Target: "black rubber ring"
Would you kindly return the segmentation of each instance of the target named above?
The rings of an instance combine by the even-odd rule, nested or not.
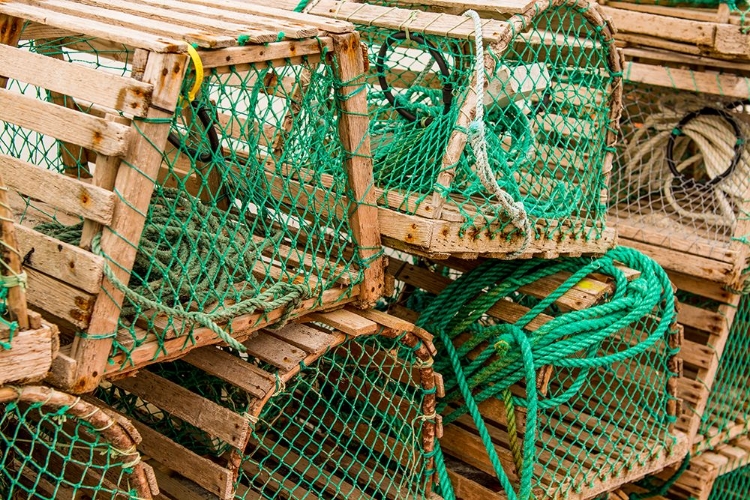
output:
[[[426,40],[421,36],[407,33],[402,31],[389,36],[380,48],[376,61],[376,69],[380,86],[386,98],[401,116],[410,121],[417,121],[417,117],[407,109],[398,105],[389,85],[385,78],[385,57],[388,51],[396,41],[409,39],[426,46],[428,51],[437,64],[443,77],[445,77],[447,82],[450,77],[450,71],[446,62],[443,56],[432,43]],[[443,113],[448,114],[451,108],[453,99],[453,85],[449,82],[443,85],[442,98],[444,106]],[[425,126],[432,122],[433,118],[429,117],[421,124]]]
[[[683,117],[671,132],[667,144],[666,157],[667,165],[674,176],[686,180],[688,184],[699,185],[710,187],[720,182],[732,174],[739,162],[744,148],[744,140],[740,126],[737,122],[726,109],[719,109],[711,107],[706,107],[690,113]],[[677,170],[677,166],[674,157],[674,148],[677,138],[681,133],[681,129],[691,121],[701,115],[706,115],[719,116],[725,119],[731,126],[737,139],[734,146],[734,155],[727,169],[719,175],[707,181],[697,181],[691,177],[687,177]]]
[[[209,141],[210,151],[199,155],[197,148],[191,148],[181,140],[180,136],[175,132],[170,132],[168,139],[170,143],[181,151],[197,161],[204,163],[212,161],[213,157],[221,154],[221,143],[215,128],[211,123],[212,120],[207,107],[199,105],[198,101],[194,101],[190,104],[195,110],[197,116],[206,132]]]

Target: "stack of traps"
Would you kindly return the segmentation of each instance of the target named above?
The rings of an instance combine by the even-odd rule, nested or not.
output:
[[[398,1],[380,5],[325,1],[309,3],[309,12],[355,23],[368,50],[369,70],[366,77],[374,173],[382,235],[387,245],[433,258],[485,256],[503,258],[603,253],[614,244],[614,232],[605,227],[608,183],[620,106],[621,86],[620,62],[610,28],[595,5],[577,1],[497,2],[484,7],[474,2],[470,7],[479,9],[479,19],[455,14],[456,2],[405,2],[401,9]],[[281,0],[278,4],[290,9],[297,8],[297,1]],[[476,45],[481,30],[484,43]]]

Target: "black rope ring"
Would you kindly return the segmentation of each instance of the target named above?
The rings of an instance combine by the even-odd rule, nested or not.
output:
[[[670,133],[669,139],[667,144],[666,157],[667,165],[674,176],[685,180],[690,184],[700,184],[706,187],[712,186],[722,181],[734,172],[740,160],[744,146],[744,139],[739,125],[737,122],[726,109],[719,109],[711,107],[706,107],[690,113],[683,117]],[[736,141],[734,147],[734,155],[727,169],[719,175],[706,181],[697,181],[691,177],[687,177],[678,171],[674,156],[674,147],[678,136],[682,133],[681,129],[691,121],[702,115],[719,116],[725,120],[731,125],[736,137]]]
[[[191,104],[208,138],[210,147],[210,151],[199,155],[197,148],[189,147],[185,141],[175,132],[170,132],[168,138],[169,142],[175,147],[197,161],[204,163],[211,162],[215,154],[221,154],[221,143],[216,130],[212,124],[212,120],[209,111],[209,107],[200,105],[196,99]]]
[[[442,90],[442,98],[444,106],[443,113],[447,115],[450,111],[453,99],[453,89],[452,85],[448,80],[450,77],[450,71],[444,57],[436,47],[430,42],[426,40],[421,36],[407,33],[403,31],[390,35],[380,48],[376,61],[376,69],[380,86],[386,98],[401,116],[410,121],[417,121],[417,116],[404,107],[399,106],[385,77],[385,56],[396,41],[405,40],[412,40],[427,47],[428,52],[438,65],[441,74],[446,80]],[[433,121],[433,117],[429,117],[422,124],[424,127]]]

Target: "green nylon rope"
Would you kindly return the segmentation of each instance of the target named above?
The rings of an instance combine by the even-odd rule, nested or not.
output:
[[[579,391],[591,369],[608,366],[644,352],[667,335],[674,317],[674,301],[668,276],[654,261],[632,249],[619,247],[598,260],[568,259],[555,262],[530,260],[525,262],[487,261],[454,281],[425,308],[417,324],[435,334],[447,356],[435,364],[435,370],[454,376],[445,380],[446,397],[437,408],[443,413],[449,403],[459,398],[465,400],[462,407],[443,417],[446,425],[465,413],[471,414],[497,477],[510,500],[528,500],[531,496],[536,440],[538,429],[537,412],[567,403]],[[477,405],[492,397],[498,397],[527,409],[526,431],[521,451],[511,450],[515,461],[519,461],[520,487],[518,493],[513,490]],[[525,285],[564,270],[573,273],[558,289],[542,300],[513,325],[503,324],[471,329],[472,325],[496,303]],[[615,278],[615,289],[609,301],[591,308],[559,315],[529,335],[522,329],[591,272],[601,272]],[[616,353],[596,356],[596,352],[602,341],[651,313],[655,310],[662,311],[661,320],[644,340]],[[536,370],[543,366],[580,368],[580,372],[569,389],[556,396],[540,400],[536,391]],[[455,495],[444,471],[438,470],[442,492],[446,500],[454,499]],[[527,380],[525,398],[508,397],[509,387],[523,379]],[[615,261],[641,271],[641,277],[631,282],[615,265]],[[454,347],[454,338],[468,330],[478,334],[459,348]],[[485,340],[490,344],[473,362],[465,358],[469,352]],[[515,434],[514,422],[509,418],[509,434]],[[484,366],[494,354],[498,360]],[[586,355],[582,358],[574,355],[583,351]],[[442,460],[436,460],[437,467],[441,467]]]
[[[109,281],[130,300],[131,305],[122,304],[123,317],[134,317],[146,310],[154,310],[173,318],[195,323],[208,328],[230,346],[243,352],[247,349],[219,325],[238,316],[258,312],[267,313],[284,306],[287,314],[308,295],[306,286],[278,281],[259,294],[251,286],[240,292],[237,303],[227,306],[221,305],[209,313],[201,310],[218,290],[226,290],[239,280],[252,278],[254,264],[263,250],[279,242],[282,232],[253,244],[253,233],[239,220],[231,221],[232,235],[223,234],[222,230],[231,214],[218,214],[192,196],[174,189],[158,188],[149,209],[144,231],[139,245],[130,286],[116,276],[109,262],[105,260],[104,273]],[[41,224],[34,229],[70,244],[76,244],[81,238],[83,223],[72,226],[65,226],[57,222]],[[169,298],[153,298],[166,283],[178,284]],[[101,248],[101,233],[92,241],[92,250],[95,254],[105,256]],[[169,238],[172,246],[164,249],[160,241],[165,237]],[[146,269],[152,270],[146,282],[140,278]],[[235,245],[239,241],[245,241],[244,251],[240,251]],[[189,303],[182,303],[180,297],[190,297]],[[184,267],[172,266],[176,258]],[[199,310],[190,310],[193,305]]]

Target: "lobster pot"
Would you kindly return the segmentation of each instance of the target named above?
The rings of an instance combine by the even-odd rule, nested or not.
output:
[[[238,347],[237,339],[262,326],[333,303],[373,302],[382,289],[376,211],[367,201],[372,179],[365,132],[366,103],[355,82],[364,65],[352,24],[300,15],[294,24],[241,11],[231,15],[217,9],[179,2],[168,9],[136,2],[97,6],[66,2],[38,7],[7,1],[0,9],[21,36],[18,47],[0,46],[2,74],[10,76],[7,89],[2,91],[4,128],[0,134],[2,172],[9,181],[18,225],[21,254],[29,273],[29,301],[61,326],[69,342],[55,383],[79,391],[92,390],[102,377],[221,340]]]
[[[540,254],[550,257],[560,254],[603,253],[613,245],[614,233],[605,228],[606,195],[620,94],[619,61],[610,30],[596,6],[577,1],[537,2],[522,8],[506,8],[505,15],[478,19],[426,11],[416,2],[408,2],[414,10],[385,6],[322,1],[314,3],[309,12],[354,21],[369,51],[368,95],[371,142],[382,235],[390,246],[434,257],[487,255],[500,258]],[[477,46],[478,31],[483,33],[483,43]]]
[[[113,386],[99,388],[96,396],[134,420],[144,437],[140,450],[162,464],[162,471],[171,469],[169,482],[159,480],[163,496],[182,499],[174,483],[223,498],[255,499],[260,498],[423,498],[428,494],[436,423],[434,409],[436,388],[428,337],[423,341],[410,332],[395,330],[344,310],[337,315],[289,325],[277,331],[263,331],[246,343],[246,355],[212,347],[201,348],[175,363],[153,365],[133,378],[115,381]],[[357,318],[357,328],[372,332],[354,337],[323,325],[333,316],[341,327],[350,318]],[[198,416],[194,408],[201,408],[203,415]]]
[[[509,498],[511,488],[518,498],[588,499],[681,461],[688,449],[687,435],[675,429],[678,402],[675,391],[682,375],[675,355],[679,348],[680,332],[674,325],[674,301],[667,275],[653,261],[635,251],[618,247],[599,259],[529,260],[522,264],[491,260],[448,268],[426,261],[417,266],[393,261],[391,269],[404,288],[391,302],[390,311],[409,318],[418,315],[417,324],[436,335],[435,369],[443,374],[446,395],[438,404],[444,427],[437,473],[451,481],[441,481],[438,491],[445,498]]]
[[[2,465],[0,469],[0,494],[7,499],[109,498],[116,499],[150,499],[157,493],[150,467],[140,462],[140,457],[135,447],[140,437],[126,422],[115,420],[98,407],[73,396],[43,386],[26,386],[21,388],[7,387],[0,389],[0,445]]]
[[[611,189],[610,223],[615,226],[623,243],[645,251],[670,270],[721,283],[741,290],[747,257],[748,205],[750,198],[750,153],[746,140],[750,133],[750,115],[745,105],[748,89],[737,85],[721,95],[728,82],[738,79],[711,73],[698,74],[688,70],[673,70],[634,62],[627,65],[625,73],[638,82],[643,76],[649,83],[625,85],[620,140],[618,144]],[[691,81],[701,82],[707,79],[713,79],[713,93],[697,93]]]

